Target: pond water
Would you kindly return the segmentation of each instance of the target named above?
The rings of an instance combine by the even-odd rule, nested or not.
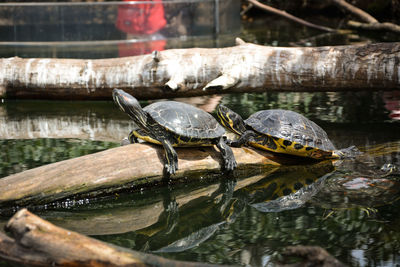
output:
[[[37,214],[60,226],[89,235],[108,242],[137,250],[152,252],[174,259],[215,263],[263,266],[279,258],[278,254],[288,245],[317,245],[323,247],[340,260],[348,265],[373,266],[399,264],[400,229],[396,226],[400,219],[399,206],[399,175],[394,172],[389,174],[380,170],[385,163],[400,166],[400,124],[393,115],[393,103],[400,103],[397,92],[275,93],[262,94],[220,95],[178,100],[189,102],[212,112],[219,102],[234,109],[245,117],[260,109],[282,108],[294,110],[305,115],[323,127],[338,148],[347,147],[354,144],[368,153],[360,159],[339,164],[328,161],[316,164],[293,166],[265,173],[258,170],[241,171],[229,177],[208,177],[193,183],[137,192],[122,192],[116,195],[99,199],[69,200],[31,208]],[[0,158],[0,177],[42,165],[103,150],[119,145],[119,140],[128,133],[131,122],[111,101],[97,102],[61,102],[7,100],[0,105],[0,110],[3,117]],[[2,210],[0,224],[4,224],[11,214],[11,210]],[[174,198],[178,206],[178,212],[172,212],[168,207]],[[14,137],[7,138],[7,133],[18,131]],[[65,122],[58,125],[56,120]],[[150,103],[143,100],[142,105]]]
[[[285,247],[293,245],[318,245],[346,264],[352,266],[392,266],[400,264],[400,200],[400,172],[380,169],[391,164],[400,168],[400,93],[392,92],[265,93],[261,94],[217,95],[177,100],[193,104],[214,114],[216,105],[221,102],[245,117],[261,109],[281,108],[297,111],[314,121],[326,130],[333,143],[339,148],[355,145],[365,152],[360,158],[341,162],[330,161],[285,167],[271,171],[249,170],[222,176],[205,176],[189,184],[179,184],[147,190],[119,193],[112,196],[95,199],[71,199],[29,209],[57,225],[124,247],[154,253],[173,259],[247,266],[268,266],[281,259],[279,254]],[[38,166],[99,151],[118,146],[121,139],[129,133],[132,123],[111,101],[86,102],[38,101],[3,100],[0,105],[0,178]],[[271,24],[274,31],[269,39],[252,29],[243,30],[244,37],[257,39],[259,43],[289,44],[290,35],[281,33],[279,26]],[[0,210],[0,225],[4,225],[15,209]],[[347,44],[348,38],[324,40],[323,44]],[[313,35],[305,29],[300,36],[296,35],[294,42]],[[0,266],[10,266],[1,260]],[[291,32],[298,33],[295,26]],[[150,101],[141,101],[145,106]]]

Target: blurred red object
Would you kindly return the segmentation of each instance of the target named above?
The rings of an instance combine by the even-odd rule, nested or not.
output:
[[[139,55],[147,54],[151,53],[155,50],[159,51],[164,50],[166,45],[166,40],[164,39],[160,39],[162,40],[155,40],[142,42],[130,43],[124,43],[118,44],[119,52],[119,57],[125,57]]]
[[[398,91],[387,91],[389,92],[384,92],[383,97],[383,99],[385,103],[385,108],[390,111],[389,117],[395,120],[400,120],[400,92]]]
[[[118,14],[116,23],[116,27],[120,30],[126,33],[131,34],[152,34],[157,32],[166,26],[166,22],[164,12],[164,8],[161,0],[142,0],[137,4],[126,4],[118,6]],[[127,0],[123,1],[131,2]],[[142,3],[147,2],[149,3]]]

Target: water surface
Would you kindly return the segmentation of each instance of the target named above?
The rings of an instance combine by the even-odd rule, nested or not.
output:
[[[214,113],[215,106],[219,103],[229,106],[245,118],[257,110],[275,108],[291,109],[303,114],[323,127],[338,148],[343,148],[354,144],[367,153],[360,159],[341,162],[325,162],[294,166],[263,172],[256,170],[241,171],[228,176],[206,176],[194,183],[134,192],[121,192],[115,196],[96,199],[71,199],[30,209],[44,218],[60,226],[121,246],[143,251],[152,252],[174,259],[215,263],[263,266],[279,259],[279,253],[288,245],[317,245],[323,247],[340,260],[348,265],[378,266],[399,264],[399,230],[396,226],[399,219],[399,176],[395,173],[384,172],[379,169],[386,164],[400,165],[400,124],[393,115],[393,103],[398,100],[396,92],[318,93],[275,93],[235,95],[220,95],[178,100],[191,103]],[[42,165],[103,150],[119,145],[120,138],[129,134],[132,123],[112,102],[72,102],[20,101],[10,100],[0,104],[2,129],[0,160],[0,177]],[[15,210],[0,211],[2,225]],[[15,136],[8,135],[16,130]],[[143,106],[151,102],[143,101]]]

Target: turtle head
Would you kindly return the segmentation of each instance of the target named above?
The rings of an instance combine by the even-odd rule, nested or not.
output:
[[[246,131],[246,127],[243,118],[238,114],[221,104],[219,104],[217,108],[217,115],[222,125],[226,128],[240,135],[244,133]]]
[[[140,104],[136,98],[122,90],[118,89],[114,89],[112,93],[113,98],[114,102],[118,105],[121,110],[129,115],[135,122],[141,126],[146,124],[146,117],[147,117],[145,112],[140,105]]]

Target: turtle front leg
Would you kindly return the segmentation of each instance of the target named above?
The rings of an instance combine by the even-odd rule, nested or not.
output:
[[[225,170],[230,171],[234,170],[237,166],[237,163],[234,157],[234,155],[231,148],[227,145],[225,140],[224,137],[221,137],[216,145],[220,151],[222,155],[224,162],[224,166]]]
[[[255,136],[256,135],[254,131],[252,131],[248,130],[243,133],[238,140],[229,142],[231,143],[229,144],[234,147],[240,147],[246,144],[250,141],[253,141]]]
[[[178,168],[178,157],[176,152],[171,143],[167,140],[162,140],[161,142],[164,148],[165,152],[164,172],[165,173],[168,175],[175,174],[175,173]]]

